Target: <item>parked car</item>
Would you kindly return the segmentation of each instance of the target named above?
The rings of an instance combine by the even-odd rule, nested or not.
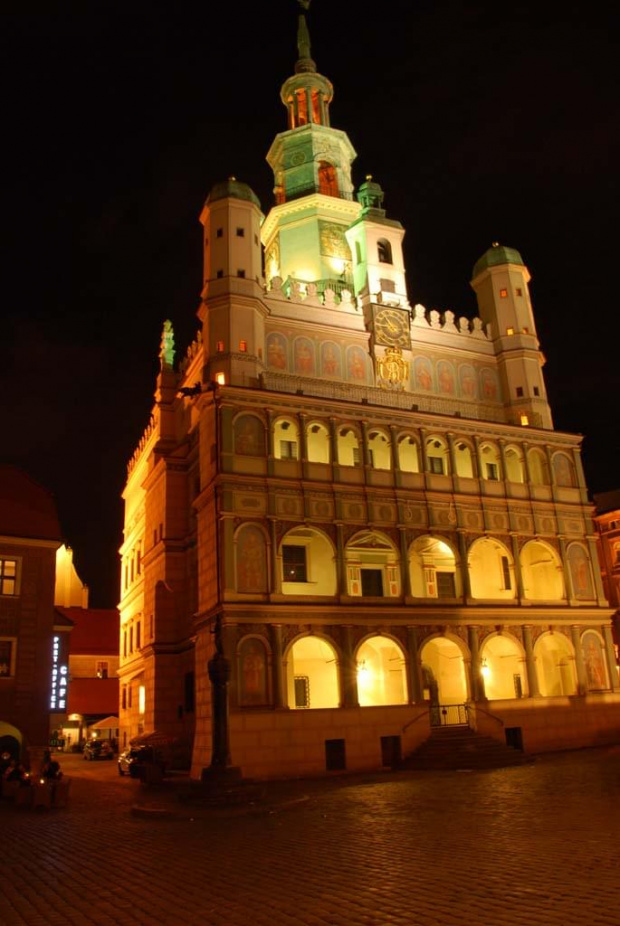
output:
[[[110,744],[107,740],[101,740],[95,739],[86,742],[83,751],[83,757],[85,760],[104,759],[112,760],[114,756],[113,750]]]
[[[135,746],[119,754],[118,759],[118,767],[119,775],[123,776],[126,774],[133,778],[145,778],[147,767],[156,768],[161,770],[162,776],[165,771],[165,763],[160,753],[152,747],[148,746]]]

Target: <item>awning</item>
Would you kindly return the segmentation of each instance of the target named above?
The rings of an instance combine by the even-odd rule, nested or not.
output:
[[[116,729],[119,727],[119,721],[118,717],[114,716],[109,716],[92,725],[91,729],[103,730]]]

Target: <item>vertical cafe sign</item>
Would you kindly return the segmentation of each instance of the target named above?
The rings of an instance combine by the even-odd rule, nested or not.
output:
[[[66,648],[60,635],[54,635],[52,639],[52,669],[50,695],[50,710],[60,712],[66,711],[67,701],[68,675],[67,657],[65,652]]]

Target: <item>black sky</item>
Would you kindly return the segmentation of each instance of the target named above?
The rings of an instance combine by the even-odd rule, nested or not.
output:
[[[27,4],[3,18],[1,43],[4,96],[3,194],[2,429],[1,461],[20,464],[55,493],[65,534],[95,607],[116,604],[124,470],[150,413],[162,321],[172,318],[181,354],[194,333],[201,278],[200,210],[211,185],[232,174],[249,183],[269,210],[273,179],[264,158],[275,134],[287,126],[278,90],[295,65],[296,4],[291,0],[199,6],[86,2],[47,3],[40,12]],[[359,155],[353,170],[357,185],[370,172],[385,188],[388,215],[403,221],[410,298],[429,307],[475,315],[475,299],[468,283],[474,262],[494,240],[519,249],[533,276],[532,293],[556,428],[585,434],[584,459],[592,492],[620,486],[617,399],[619,393],[617,299],[617,172],[611,152],[618,149],[617,74],[611,21],[589,19],[582,3],[533,4],[394,2],[376,6],[371,16],[355,3],[313,0],[310,21],[314,59],[336,87],[331,124],[347,131]]]

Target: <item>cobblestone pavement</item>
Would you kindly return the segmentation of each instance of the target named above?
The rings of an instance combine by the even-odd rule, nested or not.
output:
[[[131,815],[131,805],[145,794],[139,782],[117,777],[115,763],[62,763],[73,777],[70,809],[47,812],[22,811],[3,801],[0,810],[3,856],[0,866],[0,922],[2,926],[62,924],[145,924],[199,924],[203,926],[452,926],[585,926],[620,925],[618,848],[620,841],[620,747],[546,757],[531,766],[484,772],[401,773],[269,786],[264,800],[241,807],[180,806],[175,818],[145,819]]]

